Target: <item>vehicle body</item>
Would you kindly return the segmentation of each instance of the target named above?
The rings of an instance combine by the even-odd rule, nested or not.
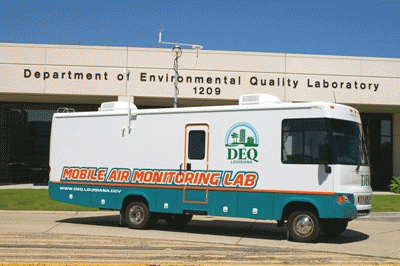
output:
[[[132,228],[147,228],[160,218],[165,218],[172,226],[183,226],[191,220],[192,214],[276,220],[281,227],[287,223],[290,238],[297,241],[314,242],[322,233],[328,236],[337,236],[345,230],[348,222],[371,211],[372,194],[369,169],[359,113],[354,108],[338,104],[324,103],[285,103],[270,95],[249,95],[241,97],[239,106],[204,107],[139,110],[132,104],[119,102],[103,103],[98,112],[58,113],[53,116],[50,153],[50,196],[52,200],[105,209],[120,210],[122,219]]]

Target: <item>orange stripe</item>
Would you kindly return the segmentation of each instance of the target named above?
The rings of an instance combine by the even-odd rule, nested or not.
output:
[[[257,189],[235,188],[208,187],[186,187],[186,189],[202,190],[221,191],[245,192],[258,193],[272,193],[291,194],[314,195],[328,195],[330,196],[335,195],[335,192],[321,191],[297,190],[284,190],[262,189]],[[183,190],[185,186],[171,186],[153,185],[131,184],[116,184],[104,183],[84,182],[86,183],[80,182],[61,182],[57,181],[55,182],[51,182],[52,184],[65,185],[80,185],[103,186],[126,187],[149,188],[174,189],[179,189]]]

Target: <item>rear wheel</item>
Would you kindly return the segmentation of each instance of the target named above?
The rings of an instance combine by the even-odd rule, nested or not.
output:
[[[322,223],[323,234],[328,237],[336,237],[343,233],[346,229],[348,224],[348,221],[346,220],[324,220],[320,223]]]
[[[312,242],[316,241],[319,237],[321,233],[319,222],[317,217],[312,212],[306,211],[298,211],[293,213],[289,216],[288,223],[288,227],[289,239],[299,242]]]
[[[189,214],[172,214],[166,216],[165,219],[167,221],[168,225],[174,228],[184,228],[191,220],[193,215]]]
[[[151,216],[147,206],[142,202],[132,202],[126,207],[125,212],[125,221],[131,229],[144,229],[149,227],[153,224],[153,220]]]

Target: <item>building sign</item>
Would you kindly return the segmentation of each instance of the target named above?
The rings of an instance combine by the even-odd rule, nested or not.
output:
[[[193,94],[210,94],[221,95],[221,87],[225,86],[228,87],[234,85],[248,85],[258,87],[279,87],[283,88],[287,87],[295,89],[303,87],[310,88],[339,89],[352,89],[369,90],[375,92],[379,89],[379,83],[369,82],[347,81],[336,80],[330,81],[326,79],[315,79],[307,78],[306,84],[299,84],[299,80],[288,78],[272,78],[265,75],[261,76],[257,76],[253,75],[245,80],[242,76],[221,76],[188,75],[184,76],[178,76],[177,80],[179,84],[193,85]],[[37,71],[29,69],[24,69],[24,79],[41,79],[46,80],[50,79],[57,80],[89,80],[109,81],[111,79],[107,71],[103,72],[76,72],[69,70],[48,72],[50,71]],[[166,73],[150,74],[147,72],[140,72],[140,76],[135,78],[141,83],[152,84],[172,84],[176,81],[174,74]],[[130,79],[130,73],[125,74],[117,74],[114,80],[122,81]],[[214,86],[211,88],[208,86]]]
[[[331,80],[323,79],[315,79],[307,78],[306,84],[301,84],[299,80],[281,77],[271,77],[267,75],[251,75],[250,77],[242,78],[242,76],[216,76],[186,75],[188,76],[178,76],[178,83],[194,86],[193,91],[194,94],[214,94],[219,95],[221,92],[221,87],[228,87],[234,85],[240,85],[258,87],[264,87],[283,88],[287,87],[295,89],[298,88],[313,88],[336,89],[355,89],[377,91],[379,87],[379,83],[369,82],[347,81],[337,79]],[[150,74],[147,72],[140,72],[140,82],[148,84],[157,84],[173,83],[175,82],[175,78],[173,74]],[[215,86],[210,88],[209,86]]]
[[[86,80],[90,81],[91,80],[108,81],[110,77],[108,71],[100,72],[77,72],[69,70],[61,71],[51,71],[53,72],[45,71],[38,71],[25,68],[24,71],[24,78],[26,79],[30,78],[35,79],[43,79],[44,81],[49,79],[56,80]],[[116,74],[116,80],[123,81],[126,75],[120,74]],[[129,72],[126,76],[129,81]]]
[[[170,51],[159,49],[123,48],[73,47],[14,45],[0,46],[3,57],[0,66],[0,93],[12,93],[52,95],[126,96],[141,97],[173,98],[175,89],[175,81],[177,81],[179,91],[178,98],[195,99],[238,100],[241,95],[250,94],[271,94],[284,101],[320,101],[355,104],[400,105],[397,89],[400,85],[398,59],[378,59],[308,55],[215,51],[203,51],[199,54],[188,51],[180,59],[179,77],[175,77]],[[22,53],[12,52],[17,50]]]

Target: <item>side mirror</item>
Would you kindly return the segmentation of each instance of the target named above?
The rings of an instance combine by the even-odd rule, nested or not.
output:
[[[326,173],[331,173],[332,171],[331,167],[327,165],[329,164],[327,163],[332,163],[332,149],[331,145],[327,144],[320,144],[319,147],[319,162],[320,164],[324,164]]]

